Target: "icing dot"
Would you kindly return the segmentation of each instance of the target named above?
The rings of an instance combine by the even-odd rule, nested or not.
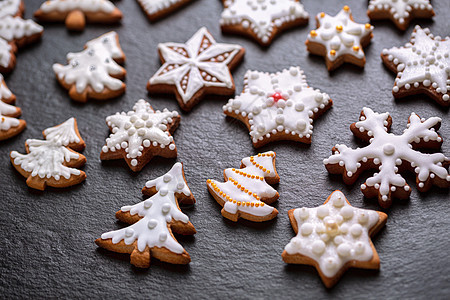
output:
[[[308,218],[309,216],[309,212],[307,208],[303,207],[298,210],[299,217],[304,220]]]
[[[319,255],[323,253],[324,253],[326,247],[325,243],[321,240],[317,240],[313,242],[311,248],[312,246],[312,250],[315,254]]]
[[[332,236],[336,235],[338,233],[338,229],[339,229],[338,225],[335,220],[331,219],[329,219],[325,221],[325,229],[328,234]]]
[[[134,234],[134,229],[131,228],[127,228],[125,231],[125,236],[128,237],[132,237]]]
[[[152,219],[148,221],[148,225],[147,223],[149,229],[153,229],[157,226],[158,222],[156,219]]]
[[[319,218],[323,218],[327,216],[329,213],[329,208],[323,205],[317,208],[317,215]]]
[[[165,233],[161,233],[159,236],[159,240],[162,242],[166,241],[167,239],[167,233],[163,232]]]
[[[168,174],[167,174],[165,175],[164,175],[163,180],[165,183],[166,181],[166,183],[171,181],[172,179],[172,175]]]
[[[362,226],[359,224],[354,224],[350,227],[350,231],[353,236],[357,237],[361,235],[362,233]]]
[[[338,208],[342,207],[345,203],[345,201],[342,197],[342,195],[341,197],[340,195],[336,197],[333,201],[333,205]]]
[[[300,228],[302,235],[310,235],[312,233],[313,229],[313,225],[310,223],[305,223],[301,225],[301,230]]]
[[[365,249],[365,247],[364,243],[363,243],[359,241],[355,243],[355,252],[356,254],[360,254],[364,253]]]
[[[161,209],[164,214],[167,214],[171,209],[171,208],[170,204],[167,203],[163,204],[163,205]]]
[[[153,200],[149,199],[148,199],[144,201],[144,208],[148,209],[149,208],[153,205]]]
[[[341,208],[340,214],[341,214],[343,218],[348,219],[352,218],[354,213],[354,209],[352,207],[348,206]]]
[[[384,154],[389,155],[393,155],[395,151],[395,146],[391,144],[388,143],[383,146],[383,150]]]
[[[350,255],[351,247],[350,245],[346,243],[341,243],[337,248],[337,253],[342,257],[348,257]]]

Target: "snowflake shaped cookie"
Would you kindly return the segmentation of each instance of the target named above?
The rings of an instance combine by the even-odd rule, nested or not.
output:
[[[151,160],[153,156],[160,156],[168,158],[173,158],[177,156],[177,151],[171,132],[173,133],[179,124],[180,118],[178,112],[174,111],[171,112],[166,109],[162,111],[154,111],[148,102],[141,99],[133,106],[133,111],[117,113],[106,118],[106,122],[112,133],[106,140],[106,145],[103,146],[100,158],[103,160],[110,160],[124,158],[130,168],[134,171],[139,171]]]
[[[199,102],[202,96],[206,94],[229,95],[234,94],[235,86],[230,70],[236,66],[241,60],[245,52],[244,48],[238,45],[230,44],[217,43],[205,27],[203,27],[192,36],[191,39],[184,44],[180,43],[163,43],[158,45],[158,50],[163,65],[148,81],[147,88],[149,92],[174,92],[181,108],[187,111],[191,110],[194,105]]]
[[[443,39],[438,36],[433,36],[428,28],[423,29],[419,26],[416,26],[411,36],[411,41],[402,47],[395,47],[388,49],[384,49],[381,54],[382,60],[388,68],[397,73],[395,84],[392,90],[394,97],[398,98],[419,93],[424,93],[430,96],[440,104],[446,106],[450,106],[450,37]]]
[[[379,269],[380,260],[376,250],[370,239],[385,225],[388,216],[382,212],[352,207],[341,191],[335,191],[328,198],[323,205],[313,208],[301,208],[289,210],[288,214],[293,228],[297,235],[286,246],[282,256],[286,263],[311,265],[316,268],[324,284],[329,288],[336,284],[345,271],[351,267],[367,269]]]
[[[317,29],[311,31],[308,35],[306,42],[307,50],[313,54],[324,56],[326,61],[326,65],[329,71],[337,68],[345,62],[351,63],[361,67],[365,66],[365,56],[363,48],[369,44],[372,37],[373,26],[367,23],[361,24],[354,22],[350,8],[344,5],[344,8],[334,17],[322,12],[316,16],[317,25]]]
[[[378,196],[379,205],[387,209],[392,203],[393,198],[405,199],[409,197],[411,190],[405,179],[398,173],[403,170],[411,170],[415,172],[417,185],[420,192],[425,192],[433,185],[447,189],[450,185],[450,176],[447,170],[450,160],[441,153],[426,154],[414,149],[424,148],[439,149],[442,143],[442,139],[436,131],[440,127],[441,118],[433,117],[426,119],[422,119],[414,113],[410,115],[407,127],[401,135],[395,135],[389,132],[393,120],[388,113],[379,114],[374,112],[369,108],[363,108],[359,122],[353,123],[350,127],[355,136],[370,143],[367,147],[352,149],[340,143],[332,148],[333,155],[324,160],[325,167],[331,174],[342,174],[345,183],[353,184],[364,170],[376,168],[380,171],[367,179],[365,183],[360,186],[364,195],[369,198]]]
[[[176,10],[182,6],[192,1],[193,0],[137,0],[140,5],[146,14],[150,21],[155,21],[167,15]]]
[[[371,20],[391,19],[399,29],[403,30],[407,29],[411,20],[415,18],[432,18],[435,14],[433,8],[429,0],[370,0],[367,13]]]
[[[220,23],[223,32],[242,34],[249,36],[258,41],[261,45],[266,46],[270,45],[276,34],[288,28],[301,25],[307,24],[309,16],[302,5],[299,0],[223,0],[224,6],[224,10],[221,16]]]
[[[244,89],[242,93],[229,101],[223,108],[224,113],[245,123],[249,130],[254,147],[260,147],[269,142],[279,140],[291,140],[309,144],[311,140],[313,121],[332,106],[332,101],[327,93],[323,93],[308,86],[302,70],[298,67],[291,67],[280,72],[274,73],[269,73],[254,71],[247,71],[244,80]]]

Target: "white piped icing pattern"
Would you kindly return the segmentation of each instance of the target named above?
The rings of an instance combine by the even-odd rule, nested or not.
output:
[[[12,97],[12,93],[9,89],[4,82],[3,74],[0,74],[0,131],[6,131],[12,128],[17,127],[21,124],[18,119],[13,117],[9,117],[9,116],[17,114],[18,110],[15,106],[6,103],[2,101],[8,99]]]
[[[12,48],[10,44],[6,41],[5,40],[0,38],[0,66],[4,67],[4,68],[8,67],[11,61],[12,57]]]
[[[4,1],[0,1],[0,19],[1,19],[6,16],[16,16],[19,11],[21,3],[22,0],[2,0]]]
[[[399,24],[404,24],[406,19],[410,17],[414,10],[428,10],[432,12],[433,8],[429,0],[371,0],[369,3],[368,10],[369,14],[376,10],[381,10],[388,11]]]
[[[176,193],[182,193],[187,196],[192,195],[185,181],[183,176],[181,163],[176,163],[166,174],[146,183],[147,188],[155,187],[158,192],[150,198],[135,205],[131,206],[123,206],[120,211],[143,217],[139,221],[134,224],[122,229],[105,233],[100,237],[103,239],[112,239],[112,243],[116,244],[123,240],[127,246],[136,241],[138,250],[142,253],[147,247],[151,248],[154,247],[165,248],[175,253],[180,254],[184,252],[183,247],[174,239],[169,230],[167,224],[174,220],[186,223],[190,222],[188,216],[181,212],[178,207],[175,196]]]
[[[410,114],[409,123],[401,136],[388,133],[388,121],[389,113],[378,114],[366,107],[362,109],[364,114],[355,125],[362,132],[366,132],[370,138],[369,145],[362,148],[352,149],[342,144],[336,145],[337,151],[331,156],[323,161],[325,165],[332,164],[338,164],[346,170],[348,178],[354,175],[361,166],[361,162],[366,163],[369,159],[373,159],[373,163],[378,166],[379,172],[368,178],[361,188],[364,194],[367,186],[376,188],[382,201],[391,201],[390,191],[394,191],[399,187],[409,192],[410,188],[403,177],[398,172],[398,166],[407,161],[415,171],[418,181],[418,186],[423,187],[425,181],[436,176],[450,183],[450,176],[442,164],[448,160],[442,153],[425,154],[411,148],[413,143],[436,141],[440,143],[442,139],[432,127],[441,122],[441,118],[433,117],[426,119],[421,119],[414,113]]]
[[[262,43],[267,44],[272,38],[275,33],[273,28],[280,28],[286,23],[308,18],[308,14],[304,9],[303,5],[298,0],[224,0],[224,10],[221,15],[220,24],[223,26],[229,26],[240,25],[245,29],[249,28],[257,37]]]
[[[301,138],[310,138],[312,134],[314,114],[325,107],[331,101],[329,95],[309,87],[302,70],[298,67],[292,67],[276,73],[269,73],[254,71],[247,71],[244,80],[244,89],[242,93],[229,101],[223,108],[224,112],[234,113],[248,119],[250,126],[250,135],[254,144],[268,138],[278,133],[282,133],[299,136]]]
[[[201,27],[185,44],[177,43],[162,43],[157,46],[164,61],[163,65],[149,81],[149,85],[156,84],[167,84],[176,86],[177,91],[184,103],[186,103],[202,88],[206,87],[233,88],[233,80],[228,65],[242,49],[241,45],[217,43],[205,27]]]
[[[160,12],[170,8],[172,6],[177,4],[184,0],[137,0],[143,8],[147,14],[151,15],[156,14]]]
[[[86,49],[81,52],[75,53],[68,53],[67,57],[68,65],[54,64],[53,69],[60,80],[64,80],[68,84],[76,84],[76,91],[81,94],[89,85],[95,92],[100,93],[106,88],[114,91],[122,88],[123,82],[112,76],[116,75],[120,75],[124,72],[123,68],[114,61],[114,59],[123,59],[123,53],[117,39],[117,32],[110,32],[90,41],[86,45]]]
[[[138,157],[142,156],[144,149],[151,146],[164,148],[168,147],[171,151],[176,149],[174,141],[168,130],[168,124],[172,123],[174,118],[179,116],[178,112],[174,111],[170,112],[166,108],[162,112],[158,110],[155,112],[152,108],[149,103],[142,99],[140,99],[133,108],[133,111],[118,113],[106,118],[107,125],[111,128],[112,133],[106,140],[106,144],[102,149],[103,153],[112,152],[122,149],[127,153],[126,157],[131,160],[131,165],[135,167],[138,163]]]
[[[8,99],[12,97],[12,93],[9,89],[4,82],[4,78],[2,74],[0,74],[0,100]]]
[[[298,232],[296,237],[292,238],[285,248],[286,252],[291,255],[301,254],[310,258],[317,262],[320,269],[325,276],[330,278],[335,276],[342,267],[348,262],[353,260],[362,261],[371,261],[374,255],[369,235],[369,231],[378,223],[380,217],[376,211],[357,208],[351,206],[346,200],[344,195],[339,190],[332,193],[328,202],[318,207],[312,208],[303,207],[294,210],[294,216],[298,226]]]
[[[387,55],[387,59],[395,64],[398,72],[393,89],[394,94],[399,92],[400,88],[404,87],[407,91],[412,88],[417,88],[421,84],[425,87],[432,87],[438,93],[442,94],[442,100],[448,103],[450,99],[450,38],[441,39],[439,36],[433,36],[428,28],[423,29],[417,25],[411,36],[411,41],[402,47],[395,47],[383,50],[381,55]]]
[[[80,10],[84,12],[97,13],[95,12],[107,13],[111,13],[115,8],[114,4],[107,0],[48,0],[42,4],[40,8],[44,13],[59,12],[63,13],[75,10]]]

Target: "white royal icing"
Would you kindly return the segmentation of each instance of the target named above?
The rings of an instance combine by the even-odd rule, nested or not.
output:
[[[2,74],[0,74],[0,100],[8,99],[11,98],[12,94],[12,93],[9,89],[4,82],[4,78]]]
[[[0,131],[6,131],[13,127],[17,127],[20,123],[18,119],[11,117],[7,116],[17,113],[17,108],[2,101],[1,100],[5,99],[9,99],[12,95],[12,93],[9,89],[4,82],[4,77],[0,74]]]
[[[339,190],[332,193],[328,202],[318,207],[310,208],[303,207],[294,210],[294,217],[298,225],[298,232],[296,237],[292,238],[285,248],[286,252],[291,255],[301,254],[310,258],[317,262],[322,273],[327,277],[334,277],[343,266],[348,262],[352,260],[363,261],[370,261],[374,255],[371,244],[369,234],[370,229],[378,223],[380,216],[376,211],[357,208],[353,207],[345,201],[345,197]]]
[[[67,55],[68,65],[54,64],[53,69],[59,79],[63,79],[68,84],[75,84],[77,93],[82,93],[89,85],[96,93],[101,93],[106,88],[113,90],[121,89],[124,82],[111,76],[124,73],[122,67],[115,62],[114,59],[124,58],[120,45],[117,41],[117,32],[110,32],[88,42],[85,49],[81,52],[75,53],[70,53]]]
[[[142,99],[140,99],[133,108],[133,111],[117,113],[106,118],[107,125],[111,128],[112,133],[106,140],[106,144],[102,149],[103,153],[112,152],[122,149],[127,153],[126,157],[131,159],[131,165],[135,167],[138,163],[137,158],[141,156],[144,149],[151,146],[164,148],[167,146],[171,151],[176,149],[173,139],[169,132],[167,125],[173,122],[173,118],[178,116],[178,112],[174,111],[170,112],[166,108],[162,112],[158,110],[155,112],[152,108],[149,103]]]
[[[369,2],[368,11],[371,12],[378,10],[382,10],[389,11],[389,14],[393,16],[395,20],[397,20],[401,24],[405,24],[405,19],[409,18],[411,13],[415,10],[434,10],[429,0],[372,0]]]
[[[360,41],[366,38],[372,33],[373,27],[369,24],[360,24],[351,20],[351,10],[346,6],[334,17],[324,13],[319,13],[316,17],[318,21],[318,28],[312,31],[308,35],[308,41],[323,45],[326,49],[326,56],[331,62],[343,55],[351,55],[359,59],[363,59],[365,55]]]
[[[441,94],[444,101],[449,101],[450,97],[450,38],[441,39],[439,36],[433,36],[428,28],[424,29],[417,25],[411,36],[411,41],[402,47],[395,47],[383,50],[381,54],[387,55],[388,60],[393,62],[397,67],[398,73],[393,90],[394,93],[399,92],[399,88],[403,87],[408,90],[413,87],[419,87],[420,82],[426,87],[433,87],[437,92]]]
[[[298,0],[226,0],[224,3],[224,10],[221,16],[220,22],[222,26],[231,26],[240,24],[244,28],[250,28],[255,35],[264,43],[266,43],[274,36],[274,28],[280,28],[284,23],[293,22],[299,19],[304,19],[308,18],[308,14],[304,9],[303,5]]]
[[[3,0],[1,1],[0,2],[0,19],[1,19],[6,16],[14,16],[18,14],[21,3],[22,0]]]
[[[12,58],[12,48],[10,44],[6,41],[5,40],[0,38],[0,65],[5,68],[8,67]]]
[[[134,224],[122,229],[105,233],[100,237],[103,239],[112,239],[112,243],[116,244],[123,240],[126,245],[130,245],[137,240],[137,248],[142,253],[148,245],[149,249],[153,247],[165,248],[175,253],[180,254],[184,252],[183,248],[174,238],[168,228],[167,224],[173,220],[180,221],[186,224],[190,221],[188,217],[178,209],[175,193],[182,193],[188,196],[191,194],[183,176],[182,167],[182,163],[176,163],[166,174],[154,180],[151,180],[146,183],[147,188],[156,187],[157,193],[152,197],[133,206],[123,206],[120,211],[143,217],[139,221]]]
[[[20,17],[5,16],[5,17],[0,18],[0,37],[7,41],[11,41],[20,39],[25,37],[29,37],[35,34],[41,33],[43,31],[43,27],[31,20],[25,20]]]
[[[2,101],[0,101],[0,116],[7,116],[13,114],[15,114],[17,112],[17,108],[15,106],[7,104]]]
[[[172,6],[184,0],[138,0],[138,1],[141,5],[147,14],[151,15],[156,14],[171,7]]]
[[[1,114],[3,113],[0,113],[0,131],[6,131],[12,128],[17,127],[18,127],[20,123],[18,119],[12,117],[8,117]],[[2,110],[5,108],[1,106],[8,105],[0,101],[0,109]]]
[[[163,65],[149,81],[150,84],[172,84],[176,86],[178,92],[185,104],[203,87],[216,87],[233,88],[233,82],[228,65],[242,49],[240,45],[217,43],[205,27],[201,27],[185,44],[175,43],[162,43],[158,45],[159,52],[165,61]]]
[[[65,166],[64,163],[80,157],[78,153],[72,151],[65,147],[71,143],[80,141],[75,130],[75,118],[70,118],[62,124],[45,130],[46,140],[27,139],[26,143],[29,150],[29,154],[21,154],[16,151],[11,151],[11,156],[15,165],[20,165],[21,168],[27,172],[30,172],[32,177],[39,176],[39,178],[49,178],[53,177],[56,181],[62,178],[69,179],[71,175],[80,175],[80,170]]]
[[[361,167],[361,162],[366,162],[370,159],[373,159],[374,164],[379,166],[379,173],[375,173],[372,177],[368,178],[365,183],[361,186],[363,193],[367,186],[374,187],[378,190],[383,201],[389,201],[389,191],[394,191],[398,188],[402,188],[409,192],[410,189],[405,180],[398,172],[398,167],[404,161],[409,162],[416,174],[419,182],[418,186],[423,187],[425,181],[436,176],[443,179],[450,181],[450,177],[447,171],[441,164],[446,161],[446,157],[441,153],[426,154],[413,149],[411,143],[423,141],[434,141],[441,142],[442,140],[436,132],[433,127],[442,120],[437,117],[432,117],[428,119],[420,119],[414,112],[410,116],[410,122],[407,126],[402,135],[396,135],[387,132],[389,112],[381,114],[373,112],[370,108],[363,108],[363,109],[364,114],[355,125],[362,132],[367,131],[367,135],[371,137],[369,146],[361,148],[353,149],[341,144],[335,145],[338,151],[328,158],[323,161],[325,165],[330,164],[338,164],[345,167],[349,178]]]
[[[273,212],[274,208],[259,200],[259,199],[272,198],[277,195],[277,191],[265,182],[264,178],[276,177],[273,161],[275,154],[272,150],[255,156],[244,158],[241,163],[246,167],[239,169],[231,168],[225,169],[224,173],[228,180],[224,183],[213,180],[208,180],[207,184],[211,187],[213,192],[225,202],[223,209],[231,214],[235,214],[239,211],[255,216],[265,216],[269,215]],[[242,186],[245,190],[241,190]]]
[[[110,13],[114,11],[115,7],[113,3],[107,0],[48,0],[42,4],[40,8],[44,13],[59,12],[67,12],[75,10],[80,10],[84,12],[91,12],[95,13],[99,12],[104,13]]]
[[[330,99],[329,95],[309,87],[302,70],[298,67],[292,67],[276,73],[267,73],[255,71],[247,71],[244,80],[244,89],[242,93],[229,101],[223,108],[223,110],[247,117],[251,126],[250,133],[253,143],[269,138],[274,134],[281,133],[297,135],[301,138],[305,137],[310,138],[312,134],[313,124],[312,116],[329,103]]]

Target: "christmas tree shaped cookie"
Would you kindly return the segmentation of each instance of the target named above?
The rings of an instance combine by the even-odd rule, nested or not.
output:
[[[82,151],[85,147],[85,143],[80,136],[75,118],[71,118],[61,124],[44,130],[43,133],[45,140],[28,139],[25,143],[27,154],[21,154],[15,150],[10,153],[10,158],[13,165],[20,174],[28,179],[26,181],[29,187],[40,190],[44,190],[46,186],[61,188],[67,187],[78,184],[85,180],[86,176],[85,172],[78,169],[84,165],[86,161],[85,157],[76,151]]]
[[[122,18],[122,13],[113,3],[108,0],[46,0],[35,13],[34,15],[39,21],[46,22],[65,22],[67,29],[71,30],[80,31],[84,30],[86,22],[91,23],[96,23],[107,24],[119,22]]]
[[[409,197],[411,190],[405,179],[399,174],[401,171],[408,170],[415,172],[417,187],[420,192],[425,192],[433,185],[447,189],[450,185],[450,176],[447,170],[450,160],[441,153],[426,154],[420,152],[416,149],[439,149],[443,141],[436,131],[440,126],[441,118],[433,117],[426,119],[422,119],[414,113],[410,115],[407,127],[401,135],[395,135],[389,132],[392,123],[392,119],[388,112],[381,114],[373,112],[370,108],[363,108],[360,117],[360,121],[352,124],[349,128],[357,138],[369,142],[368,146],[362,148],[352,149],[340,143],[332,148],[333,155],[324,160],[325,167],[331,174],[342,174],[345,184],[353,184],[366,169],[376,169],[380,171],[369,178],[361,186],[361,190],[366,197],[378,197],[379,205],[387,209],[392,203],[393,198],[405,199]]]
[[[236,221],[241,218],[257,222],[267,221],[274,218],[279,213],[276,209],[268,205],[278,199],[279,195],[277,191],[268,184],[277,184],[280,179],[275,169],[275,152],[271,151],[242,159],[241,169],[229,168],[224,170],[224,176],[225,182],[222,183],[208,178],[207,183],[208,190],[214,198],[223,208],[221,212],[224,217],[233,221]]]
[[[184,235],[192,235],[197,232],[187,216],[181,211],[177,203],[194,204],[195,200],[185,180],[183,168],[181,163],[177,163],[166,174],[153,180],[148,181],[142,191],[146,195],[153,196],[148,199],[132,206],[123,206],[116,214],[116,218],[121,221],[132,225],[122,229],[105,233],[95,241],[97,245],[111,251],[130,254],[131,263],[137,267],[149,268],[151,257],[173,264],[188,264],[191,260],[189,255],[183,247],[176,240],[172,232]]]
[[[24,130],[26,126],[26,121],[17,119],[21,114],[21,109],[10,104],[14,103],[16,98],[8,88],[5,83],[2,75],[0,73],[0,141],[10,138],[18,134]]]
[[[153,22],[167,15],[183,6],[193,0],[137,0],[140,5],[146,14],[149,20]]]
[[[54,64],[53,69],[56,75],[57,80],[65,89],[69,90],[69,95],[74,101],[85,102],[89,99],[105,100],[119,96],[125,92],[126,86],[120,79],[124,78],[126,74],[125,69],[120,66],[125,60],[125,56],[120,46],[118,36],[116,32],[110,32],[88,42],[82,52],[67,54],[68,65]]]

